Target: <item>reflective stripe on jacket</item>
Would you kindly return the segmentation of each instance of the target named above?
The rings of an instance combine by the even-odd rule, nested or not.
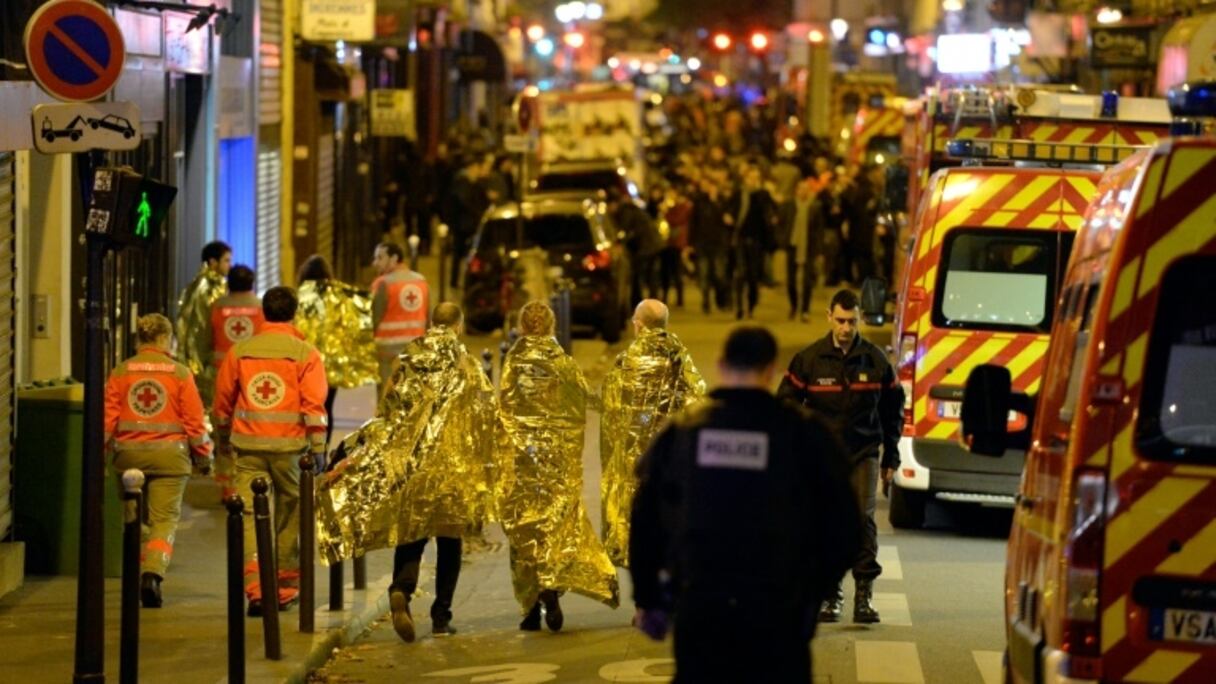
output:
[[[163,351],[145,346],[133,357],[118,365],[111,373],[105,387],[105,443],[118,451],[151,450],[177,451],[185,456],[189,450],[202,457],[210,455],[212,446],[204,424],[204,409],[193,377],[188,368]]]
[[[305,341],[301,333],[289,323],[267,322],[259,334],[233,346],[218,370],[213,418],[215,426],[222,439],[230,439],[232,446],[248,451],[297,452],[306,448],[321,452],[325,447],[327,416],[324,405],[328,389],[322,360],[317,350]]]
[[[429,308],[429,286],[422,275],[406,268],[400,268],[376,279],[372,284],[373,300],[373,316],[375,328],[375,343],[382,352],[388,347],[394,347],[393,357],[401,346],[425,333]]]
[[[265,324],[260,299],[252,292],[228,294],[215,302],[211,307],[210,317],[211,323],[211,362],[218,367],[232,346],[257,334]]]

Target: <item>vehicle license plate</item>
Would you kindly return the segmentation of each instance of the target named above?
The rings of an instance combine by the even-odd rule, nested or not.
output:
[[[1150,612],[1149,635],[1152,640],[1187,642],[1191,643],[1216,645],[1216,612],[1171,608],[1157,608]]]

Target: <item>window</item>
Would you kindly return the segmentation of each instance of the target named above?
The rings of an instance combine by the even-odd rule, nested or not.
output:
[[[1167,271],[1160,286],[1156,317],[1150,337],[1140,410],[1136,428],[1136,443],[1141,452],[1150,458],[1184,461],[1216,461],[1216,300],[1210,294],[1216,286],[1216,255],[1202,255],[1181,259]]]
[[[614,189],[624,192],[625,188],[621,175],[611,168],[606,170],[578,172],[556,172],[543,174],[537,181],[537,191],[553,191],[584,190],[591,192],[598,190],[610,191]]]
[[[594,245],[589,224],[585,218],[579,215],[567,214],[550,214],[524,219],[522,227],[523,244],[519,244],[516,235],[520,228],[518,219],[496,219],[486,222],[479,245],[481,249],[492,248],[500,246],[529,248],[536,247],[551,249],[566,247],[590,248]]]
[[[1057,285],[1061,279],[1073,241],[1074,233],[1043,230],[1000,230],[961,228],[953,231],[946,237],[936,292],[933,318],[935,325],[946,327],[1024,332],[1049,332]]]

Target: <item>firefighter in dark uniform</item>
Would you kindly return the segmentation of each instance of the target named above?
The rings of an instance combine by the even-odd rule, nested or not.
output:
[[[839,442],[805,410],[779,400],[769,392],[776,370],[777,342],[765,328],[745,325],[729,334],[719,365],[721,385],[700,402],[675,415],[637,465],[639,482],[632,508],[629,550],[637,611],[634,623],[651,638],[662,639],[674,611],[675,682],[810,682],[810,640],[814,633],[820,603],[831,594],[856,556],[861,520],[848,483]]]
[[[844,443],[851,482],[863,516],[861,547],[852,571],[855,587],[853,621],[859,623],[877,623],[881,618],[872,605],[872,586],[882,569],[877,560],[877,529],[874,517],[877,500],[877,483],[881,476],[885,492],[899,464],[898,443],[901,434],[904,393],[884,352],[858,334],[859,303],[855,293],[842,289],[833,296],[828,313],[831,333],[795,355],[777,393],[778,397],[800,403],[826,422]],[[843,609],[843,592],[838,586],[835,593],[823,606],[819,621],[834,622],[840,620]]]

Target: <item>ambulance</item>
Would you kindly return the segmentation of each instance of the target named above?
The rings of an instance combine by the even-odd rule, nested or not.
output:
[[[1086,208],[1096,195],[1102,168],[1132,154],[1136,147],[976,139],[953,141],[949,147],[956,158],[988,164],[940,169],[931,179],[911,228],[914,236],[897,301],[893,343],[895,368],[905,395],[903,434],[899,443],[901,466],[896,472],[890,495],[889,520],[897,528],[920,528],[928,501],[1012,508],[1024,462],[1022,452],[1012,451],[999,459],[976,459],[958,444],[959,417],[965,382],[972,367],[993,362],[1011,369],[1015,390],[1032,395],[1039,392],[1049,337],[1064,271]],[[1013,414],[1012,425],[1023,419]]]
[[[1095,202],[1087,209],[1061,289],[1038,399],[1021,389],[1007,364],[983,365],[973,371],[966,386],[962,433],[977,461],[1015,449],[1029,449],[1008,546],[1005,588],[1008,682],[1168,682],[1206,684],[1216,681],[1216,190],[1216,137],[1181,137],[1165,140],[1110,169],[1099,183]],[[1216,116],[1216,83],[1175,89],[1169,99],[1179,114]],[[1007,425],[1010,410],[1026,416],[1017,426]]]

